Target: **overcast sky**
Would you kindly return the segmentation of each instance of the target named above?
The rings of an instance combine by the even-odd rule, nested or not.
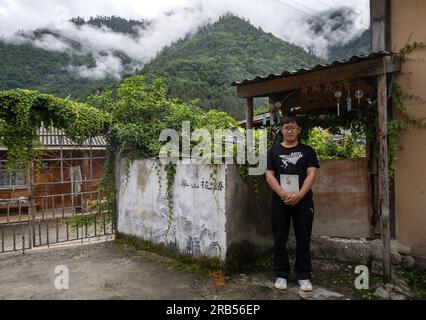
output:
[[[82,76],[101,78],[107,74],[118,77],[122,67],[120,62],[111,53],[117,49],[125,51],[130,57],[143,63],[152,58],[161,48],[182,37],[186,34],[195,32],[202,25],[216,20],[228,11],[248,19],[253,25],[258,26],[284,40],[300,45],[306,49],[310,48],[319,56],[326,57],[326,47],[331,43],[344,43],[369,26],[369,0],[354,1],[346,0],[155,0],[5,0],[0,0],[0,36],[7,41],[16,42],[23,41],[14,35],[17,30],[32,30],[42,27],[53,27],[70,37],[83,43],[83,48],[97,55],[97,68],[90,70],[84,68],[77,70]],[[154,20],[149,29],[141,32],[139,38],[135,39],[123,34],[114,34],[105,28],[88,27],[78,28],[67,22],[70,18],[78,16],[86,18],[98,15],[114,15],[126,18]],[[345,31],[322,35],[314,34],[307,23],[308,19],[320,20],[325,11],[343,6],[348,7],[353,25]],[[68,51],[70,46],[50,36],[47,36],[31,43],[36,46],[55,51]],[[174,16],[164,15],[168,11],[175,11]],[[111,52],[108,56],[96,54],[100,52]]]

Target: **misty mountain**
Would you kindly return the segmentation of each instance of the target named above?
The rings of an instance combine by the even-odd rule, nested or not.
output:
[[[20,31],[16,34],[21,38],[20,43],[7,43],[0,38],[0,90],[5,90],[15,88],[33,89],[52,94],[64,98],[69,96],[73,99],[83,101],[88,95],[118,83],[120,79],[116,77],[106,76],[99,79],[80,76],[76,70],[78,68],[85,68],[90,69],[95,67],[98,59],[92,53],[83,51],[81,43],[56,30],[43,28],[31,31]],[[86,25],[93,25],[99,27],[107,27],[117,33],[124,33],[135,35],[138,28],[144,29],[150,23],[145,20],[128,20],[114,16],[110,17],[96,16],[86,20],[79,17],[71,19],[72,23],[79,27]],[[119,59],[123,66],[120,76],[124,77],[134,74],[133,60],[123,52],[115,51],[113,54],[115,58]],[[38,47],[33,44],[44,39],[53,39],[69,46],[69,50],[62,52],[46,48],[44,44]],[[101,58],[107,54],[100,53]]]
[[[31,45],[27,44],[18,45],[6,44],[0,41],[0,90],[6,90],[14,88],[32,89],[51,94],[64,98],[68,96],[77,100],[83,100],[90,93],[99,88],[103,88],[118,81],[111,78],[96,80],[78,77],[67,69],[67,65],[84,66],[89,66],[95,63],[94,59],[89,55],[80,55],[48,51],[40,48],[36,48]]]
[[[281,72],[298,67],[309,67],[319,63],[324,63],[323,60],[307,52],[302,48],[279,39],[273,35],[251,25],[249,21],[230,14],[222,17],[216,22],[200,28],[198,32],[183,39],[165,48],[139,72],[148,77],[156,77],[161,76],[165,78],[172,97],[176,97],[186,101],[201,97],[201,107],[205,109],[215,109],[226,111],[236,118],[242,118],[245,113],[245,102],[237,97],[235,88],[229,86],[232,81],[255,77],[255,76]]]
[[[229,86],[232,81],[280,72],[297,67],[308,67],[325,61],[299,47],[284,41],[251,25],[250,22],[233,15],[226,15],[215,23],[206,25],[193,34],[188,34],[182,39],[165,47],[148,63],[142,68],[141,61],[134,60],[139,56],[137,46],[133,53],[133,57],[117,43],[106,51],[99,49],[90,51],[91,46],[83,43],[71,34],[52,29],[39,29],[32,31],[19,31],[20,42],[6,42],[0,38],[0,90],[15,88],[33,89],[82,101],[89,94],[117,84],[121,78],[131,75],[136,71],[150,77],[165,76],[170,95],[186,101],[199,98],[204,109],[214,108],[227,111],[236,118],[242,118],[244,114],[244,101],[236,97],[236,89]],[[106,27],[109,36],[118,36],[120,40],[134,37],[139,42],[142,31],[149,27],[150,22],[145,20],[129,20],[118,17],[98,17],[87,19],[76,17],[70,21],[78,28],[93,26],[101,37]],[[337,47],[331,51],[344,55],[352,50],[358,50],[366,41],[356,39],[345,47]],[[96,41],[104,41],[98,39],[98,33],[92,38]],[[109,71],[116,66],[115,74]]]
[[[97,16],[95,17],[91,17],[87,20],[81,17],[72,18],[71,22],[78,26],[87,25],[95,26],[100,28],[104,26],[110,29],[115,32],[130,34],[136,36],[138,33],[137,28],[146,29],[150,24],[149,20],[141,20],[125,19],[121,17],[113,16]]]
[[[356,55],[362,55],[370,53],[370,37],[369,30],[365,30],[348,41],[348,35],[353,34],[354,30],[356,30],[355,25],[357,19],[359,15],[352,9],[348,7],[341,7],[337,9],[332,9],[322,12],[321,14],[315,15],[307,19],[306,22],[309,26],[310,33],[311,33],[317,48],[320,43],[324,43],[323,47],[324,51],[323,55],[326,55],[329,62],[344,59]]]
[[[359,37],[356,37],[344,45],[338,45],[330,46],[328,50],[328,61],[331,62],[337,60],[346,59],[352,56],[357,55],[365,55],[371,52],[370,45],[371,44],[370,37],[370,29],[366,29]]]

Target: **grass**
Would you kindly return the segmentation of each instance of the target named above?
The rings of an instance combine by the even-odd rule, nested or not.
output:
[[[412,288],[414,295],[414,299],[426,299],[426,272],[417,270],[407,270],[400,268],[399,267],[396,271],[396,275],[401,279],[406,281],[408,285]]]
[[[381,282],[381,278],[369,271],[369,278],[368,289],[357,289],[355,286],[355,280],[361,274],[355,273],[355,269],[359,264],[349,262],[335,261],[324,259],[315,259],[317,265],[313,269],[313,279],[314,285],[321,286],[331,290],[334,290],[344,295],[353,299],[364,299],[369,300],[376,299],[374,295],[374,290],[376,285]]]
[[[173,261],[164,261],[163,265],[176,271],[183,271],[198,274],[203,276],[207,276],[213,273],[222,272],[223,268],[223,264],[219,258],[203,256],[195,257],[185,254],[180,253],[175,249],[166,246],[162,244],[156,244],[151,241],[138,239],[139,238],[117,234],[116,243],[121,244],[129,244],[137,249],[155,253],[165,257],[173,258]]]
[[[368,289],[364,289],[356,290],[360,298],[367,300],[376,300],[377,298],[374,294],[375,289],[378,284],[382,282],[382,278],[379,276],[370,272],[369,275],[369,287]]]

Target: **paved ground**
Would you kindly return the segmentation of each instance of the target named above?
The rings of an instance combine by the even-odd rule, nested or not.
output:
[[[273,277],[271,273],[241,274],[220,281],[213,276],[203,276],[193,273],[181,271],[175,271],[173,267],[174,260],[156,254],[113,242],[106,242],[93,244],[53,248],[27,252],[23,255],[18,253],[0,255],[0,299],[286,299],[290,300],[299,299],[348,299],[350,295],[342,295],[328,288],[316,286],[315,290],[309,294],[300,293],[294,279],[290,279],[289,289],[285,291],[280,291],[273,288],[272,284]],[[69,290],[59,290],[55,288],[54,283],[56,275],[54,271],[57,265],[64,265],[68,267],[69,273]],[[322,282],[318,277],[318,283]]]

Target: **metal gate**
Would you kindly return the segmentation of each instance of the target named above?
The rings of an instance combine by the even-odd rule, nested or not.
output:
[[[103,167],[106,157],[105,142],[102,137],[89,138],[83,144],[77,144],[65,136],[62,131],[52,128],[47,129],[41,128],[38,133],[43,147],[42,158],[31,162],[27,168],[18,169],[15,173],[11,174],[6,170],[6,160],[7,150],[0,150],[0,253],[7,252],[25,250],[41,246],[49,246],[56,243],[115,235],[115,222],[107,199],[100,189],[100,184],[103,174]]]

